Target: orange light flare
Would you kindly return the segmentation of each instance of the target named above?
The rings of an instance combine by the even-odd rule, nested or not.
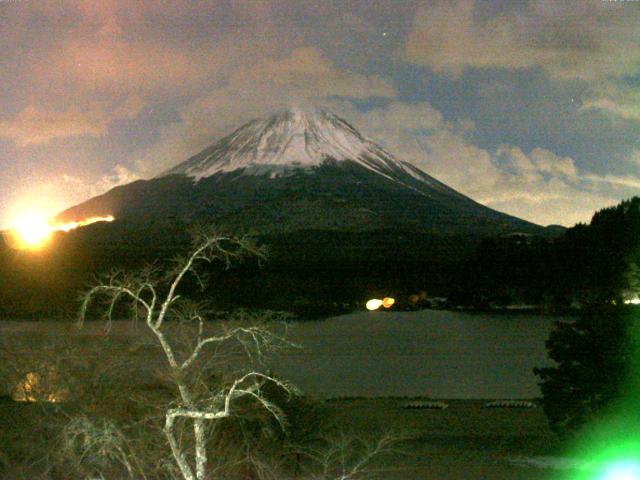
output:
[[[83,220],[63,223],[52,223],[44,217],[36,214],[25,214],[15,219],[12,223],[12,227],[8,231],[4,232],[9,244],[13,248],[35,250],[42,248],[50,239],[54,232],[66,232],[98,222],[111,222],[115,219],[112,215],[92,217]]]
[[[95,223],[100,222],[111,222],[116,219],[110,215],[106,216],[91,217],[84,220],[71,222],[60,224],[54,227],[54,231],[61,231],[66,232]]]

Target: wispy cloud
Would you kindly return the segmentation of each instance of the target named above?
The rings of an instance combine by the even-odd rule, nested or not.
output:
[[[587,93],[587,97],[584,99],[582,107],[584,110],[593,109],[601,110],[628,120],[640,121],[640,90],[637,86],[633,87],[627,84],[623,80],[617,81],[612,81],[600,82],[591,88]]]
[[[69,191],[79,201],[102,194],[118,186],[128,184],[142,178],[137,173],[123,165],[118,164],[96,181],[89,181],[88,179],[68,173],[62,175],[62,182],[58,182],[58,191]]]
[[[637,187],[634,177],[600,177],[582,172],[572,158],[558,155],[547,149],[538,147],[527,153],[515,145],[502,145],[493,151],[483,149],[472,142],[473,125],[466,121],[444,122],[441,114],[428,103],[410,104],[397,100],[384,107],[361,112],[348,102],[334,102],[332,106],[366,134],[380,143],[399,159],[411,162],[438,179],[476,200],[493,208],[543,225],[558,223],[568,226],[578,222],[588,222],[594,211],[629,196],[628,187]]]
[[[587,174],[580,177],[583,179],[592,182],[609,184],[618,186],[629,187],[634,188],[640,190],[640,176],[630,175],[599,175]]]
[[[0,136],[12,139],[20,146],[44,143],[57,138],[85,136],[98,137],[106,134],[109,126],[113,120],[133,117],[139,113],[145,104],[137,97],[131,97],[123,102],[116,102],[114,107],[113,102],[92,102],[84,108],[72,107],[61,111],[57,110],[46,110],[36,106],[29,106],[24,109],[12,120],[0,122]]]
[[[640,65],[640,33],[637,28],[640,17],[640,10],[624,2],[599,2],[567,1],[559,2],[552,0],[532,1],[522,5],[504,3],[498,11],[488,12],[489,3],[472,0],[435,1],[419,10],[402,54],[408,61],[428,66],[439,72],[458,74],[466,67],[511,69],[541,67],[555,77],[591,79],[623,76],[638,72]]]

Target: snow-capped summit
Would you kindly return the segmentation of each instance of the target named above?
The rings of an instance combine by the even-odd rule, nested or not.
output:
[[[415,176],[414,169],[403,162],[399,162],[377,145],[364,137],[346,121],[325,110],[317,108],[295,108],[281,111],[271,116],[251,121],[193,157],[159,176],[180,174],[199,179],[212,176],[220,172],[229,172],[242,169],[249,174],[268,175],[272,177],[281,176],[294,170],[302,170],[322,165],[326,161],[350,161],[389,178],[395,178],[394,172],[405,171]]]

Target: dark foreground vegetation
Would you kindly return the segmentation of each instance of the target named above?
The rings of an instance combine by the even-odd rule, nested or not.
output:
[[[555,366],[535,370],[541,381],[544,409],[548,417],[551,428],[561,436],[573,435],[586,425],[594,421],[613,404],[628,400],[638,400],[638,382],[635,378],[640,370],[640,308],[633,306],[608,306],[599,308],[593,308],[583,312],[572,322],[558,322],[547,343],[550,358],[555,361]]]
[[[636,305],[609,305],[598,308],[583,309],[574,321],[558,323],[547,341],[549,354],[556,364],[551,367],[535,369],[541,380],[542,404],[552,430],[557,434],[564,456],[576,459],[583,467],[582,471],[565,471],[552,478],[559,480],[589,480],[609,478],[636,478],[640,453],[640,419],[638,415],[640,408],[640,308]]]
[[[338,232],[301,231],[288,235],[259,237],[257,242],[268,247],[268,261],[260,263],[252,258],[228,270],[224,266],[214,265],[205,268],[217,287],[200,293],[197,288],[193,291],[221,310],[238,307],[284,310],[296,313],[303,319],[341,313],[361,307],[370,296],[410,295],[426,289],[434,295],[446,291],[445,286],[459,283],[460,259],[467,258],[473,247],[463,239],[441,239],[409,232],[391,231],[361,234]],[[96,224],[68,234],[58,234],[51,243],[39,251],[13,250],[2,244],[0,249],[0,316],[13,319],[66,318],[75,314],[79,305],[78,293],[92,283],[96,274],[114,269],[134,270],[148,263],[163,267],[177,255],[185,252],[190,242],[191,226],[177,222],[150,221],[142,227],[129,224],[126,219],[108,224]]]
[[[391,431],[395,440],[380,455],[374,456],[357,478],[395,480],[487,478],[505,480],[553,478],[554,471],[523,466],[517,460],[554,453],[555,438],[548,428],[542,409],[487,409],[484,401],[447,401],[447,410],[405,410],[406,399],[345,399],[323,402],[301,396],[282,397],[276,388],[266,387],[269,397],[282,408],[289,420],[284,432],[267,412],[239,406],[236,415],[212,427],[209,448],[218,453],[211,460],[215,467],[213,478],[253,479],[322,478],[325,466],[338,479],[343,459],[350,465],[372,452]],[[36,373],[40,381],[31,393],[42,398],[53,393],[60,402],[14,402],[5,396],[0,402],[0,471],[6,479],[178,478],[162,433],[165,406],[176,398],[171,379],[165,377],[161,352],[143,335],[103,334],[102,325],[91,325],[82,331],[71,327],[66,335],[22,333],[2,338],[2,384],[5,395],[11,395],[28,373]],[[220,380],[212,377],[211,386]],[[184,431],[185,442],[190,432]]]
[[[145,478],[181,480],[307,478],[322,479],[361,478],[371,460],[388,452],[395,439],[387,434],[371,440],[348,437],[344,442],[332,438],[331,417],[322,406],[301,396],[294,386],[265,369],[263,361],[269,353],[296,346],[289,343],[284,334],[276,333],[278,314],[241,312],[213,318],[205,304],[187,299],[182,281],[188,279],[204,287],[206,282],[200,267],[214,262],[228,264],[248,255],[262,258],[262,249],[249,240],[223,236],[208,230],[195,237],[189,254],[176,258],[172,268],[146,267],[135,272],[115,271],[101,278],[84,296],[77,326],[81,327],[94,312],[104,313],[104,327],[109,330],[119,306],[126,306],[135,331],[124,337],[65,333],[57,336],[41,332],[28,335],[4,335],[1,344],[0,383],[6,391],[8,413],[0,437],[2,469],[9,478]],[[16,408],[13,401],[38,408]],[[47,441],[36,446],[33,437]]]
[[[524,235],[516,235],[485,240],[479,249],[468,281],[461,287],[462,297],[471,292],[476,292],[466,300],[478,303],[515,303],[522,302],[546,305],[551,307],[596,306],[619,304],[637,297],[640,293],[640,197],[635,197],[616,206],[597,211],[589,224],[579,224],[569,229],[562,235],[552,239],[545,239]]]
[[[181,478],[164,435],[165,410],[176,403],[177,392],[159,348],[146,335],[104,335],[99,326],[91,335],[71,328],[67,335],[55,336],[51,334],[7,335],[2,340],[1,384],[4,396],[0,402],[0,471],[6,479],[144,478],[157,479]],[[275,384],[265,383],[262,387],[263,395],[280,408],[288,421],[284,429],[266,409],[259,409],[248,399],[235,405],[233,416],[209,425],[207,449],[216,453],[210,461],[217,478],[283,478],[323,467],[311,461],[311,452],[326,450],[333,432],[326,406],[298,395],[286,396]],[[226,379],[222,369],[203,379],[203,388],[217,389]],[[178,425],[182,448],[189,449],[190,427],[183,422]],[[14,402],[11,397],[24,400],[25,395],[30,402]]]

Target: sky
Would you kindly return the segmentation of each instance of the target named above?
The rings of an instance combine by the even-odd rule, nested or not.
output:
[[[49,216],[120,184],[152,177],[181,162],[253,118],[301,103],[318,105],[336,113],[401,160],[411,162],[438,179],[489,207],[544,225],[588,222],[595,211],[640,193],[640,2],[629,0],[477,0],[414,1],[410,0],[247,0],[241,1],[161,0],[0,0],[0,226],[8,226],[21,212],[37,210]]]

